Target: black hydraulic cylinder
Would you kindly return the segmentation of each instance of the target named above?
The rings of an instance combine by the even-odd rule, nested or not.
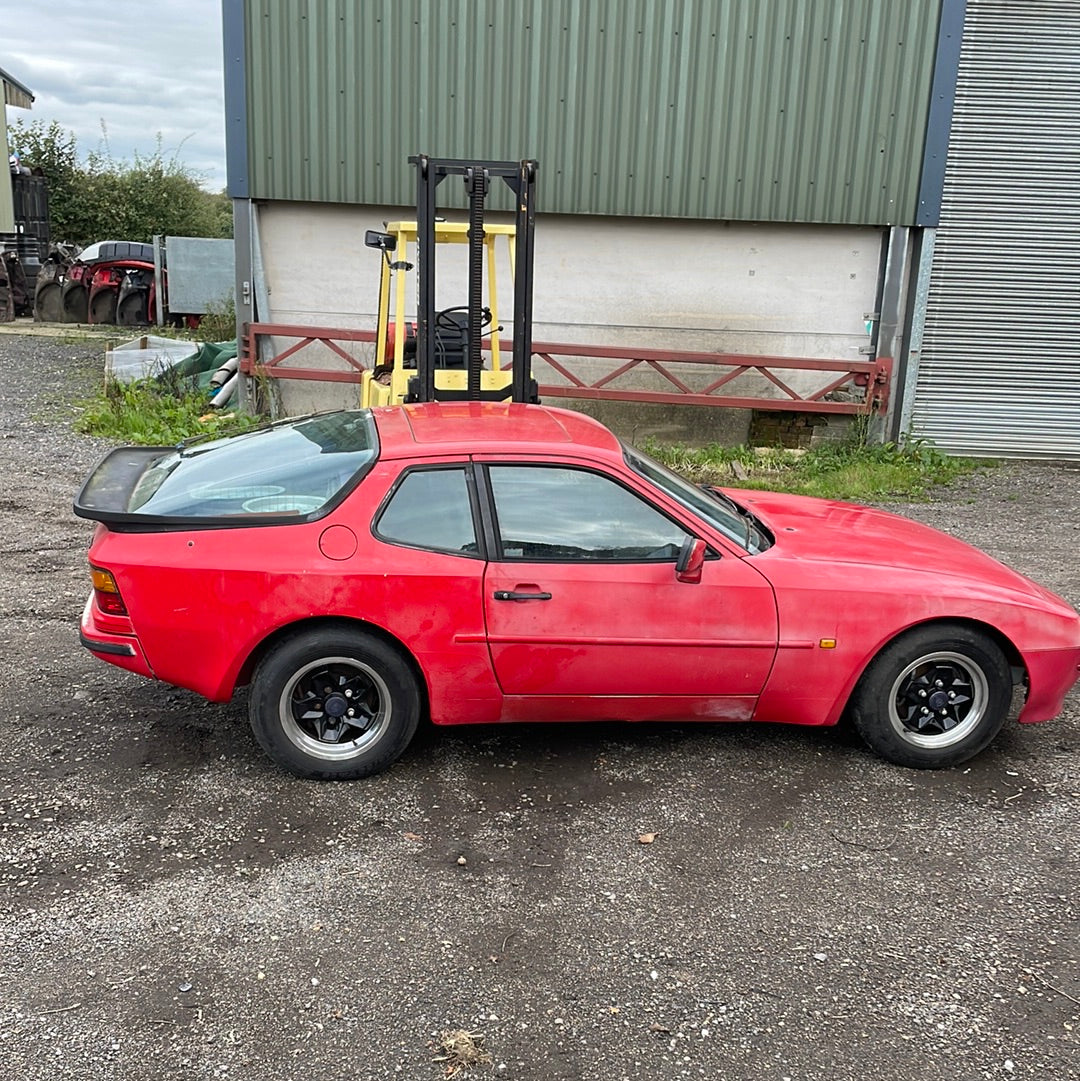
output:
[[[467,379],[467,396],[469,400],[479,400],[481,396],[481,382],[482,360],[481,340],[482,334],[484,236],[484,206],[488,185],[488,172],[479,165],[466,170],[465,181],[469,203],[468,254],[468,306]]]

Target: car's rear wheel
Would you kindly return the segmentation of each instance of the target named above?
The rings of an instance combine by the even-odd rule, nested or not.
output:
[[[341,628],[303,632],[285,639],[262,659],[255,671],[250,702],[250,722],[259,745],[280,766],[301,777],[324,779],[356,779],[385,769],[402,754],[414,734],[419,720],[421,700],[416,678],[397,651],[380,640],[361,632]]]
[[[1009,713],[1012,687],[1010,668],[999,646],[986,635],[963,626],[935,626],[913,630],[889,643],[871,663],[855,690],[851,703],[851,718],[866,744],[890,762],[917,768],[942,768],[962,763],[980,752],[994,739]]]

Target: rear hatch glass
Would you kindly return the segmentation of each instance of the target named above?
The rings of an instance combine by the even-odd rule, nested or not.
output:
[[[378,441],[374,423],[367,409],[316,415],[193,446],[163,448],[123,447],[108,453],[89,476],[75,500],[75,514],[122,528],[181,528],[185,526],[240,525],[305,521],[331,509],[355,485],[378,456]]]

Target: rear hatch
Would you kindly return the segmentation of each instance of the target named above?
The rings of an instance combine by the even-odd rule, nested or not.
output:
[[[108,453],[91,472],[75,499],[73,511],[81,517],[105,523],[110,529],[138,531],[231,527],[309,521],[331,511],[352,490],[378,457],[378,436],[369,410],[333,412],[296,419],[212,442],[180,447],[122,447]]]

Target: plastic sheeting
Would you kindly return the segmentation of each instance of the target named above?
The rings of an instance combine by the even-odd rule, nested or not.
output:
[[[129,383],[140,379],[156,377],[178,365],[182,361],[195,356],[200,348],[198,343],[154,336],[145,335],[106,351],[105,356],[105,374],[107,379],[112,379],[122,383]]]

